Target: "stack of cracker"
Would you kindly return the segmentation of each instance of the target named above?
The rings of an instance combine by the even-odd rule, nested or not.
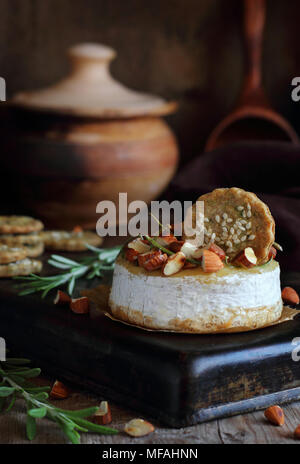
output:
[[[103,241],[104,240],[95,233],[90,231],[86,231],[82,230],[80,226],[76,226],[72,231],[65,231],[59,230],[45,231],[41,232],[40,236],[44,243],[46,250],[66,251],[73,252],[87,251],[87,245],[96,247],[100,246]]]
[[[23,216],[0,216],[0,277],[10,277],[20,275],[25,275],[40,272],[43,264],[39,261],[31,259],[43,253],[44,249],[44,245],[38,233],[43,229],[43,224],[38,220],[32,218]]]

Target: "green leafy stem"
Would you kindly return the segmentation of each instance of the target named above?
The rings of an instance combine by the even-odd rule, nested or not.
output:
[[[22,296],[38,292],[42,292],[42,299],[53,289],[67,285],[68,292],[71,296],[75,286],[76,280],[82,277],[89,279],[103,276],[103,272],[112,270],[116,259],[122,247],[118,246],[106,249],[102,249],[86,245],[89,250],[93,252],[93,255],[77,261],[55,254],[47,261],[50,265],[63,271],[61,273],[49,276],[41,276],[34,274],[27,276],[18,276],[13,278],[24,282],[17,286],[22,289],[18,295]]]
[[[0,409],[1,413],[10,411],[13,407],[17,398],[21,398],[25,401],[27,408],[26,434],[29,441],[35,438],[37,431],[36,419],[46,417],[57,424],[72,443],[75,444],[80,444],[80,436],[79,432],[91,432],[103,434],[115,434],[119,432],[112,428],[95,424],[85,419],[86,418],[93,415],[98,411],[99,407],[93,407],[77,410],[66,410],[53,406],[48,400],[48,396],[49,387],[37,387],[32,383],[27,380],[39,376],[41,371],[39,368],[32,368],[28,367],[30,360],[22,358],[8,358],[6,362],[0,362]]]

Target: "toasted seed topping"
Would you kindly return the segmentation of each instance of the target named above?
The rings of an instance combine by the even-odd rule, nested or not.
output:
[[[256,235],[253,234],[249,236],[249,240],[254,240],[256,236]]]
[[[220,221],[220,217],[221,216],[217,215],[215,217],[216,222],[219,223]]]

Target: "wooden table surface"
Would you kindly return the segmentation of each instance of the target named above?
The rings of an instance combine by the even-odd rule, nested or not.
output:
[[[156,444],[253,444],[296,444],[300,442],[293,438],[293,431],[300,422],[300,402],[295,402],[284,406],[286,422],[284,426],[280,427],[273,426],[267,422],[262,411],[232,417],[180,429],[171,429],[155,424],[155,432],[145,437],[139,438],[131,438],[123,432],[124,424],[128,421],[139,416],[134,412],[110,403],[111,407],[113,420],[111,426],[121,431],[118,435],[81,434],[81,444],[133,444],[137,443]],[[25,435],[26,414],[23,400],[18,400],[13,410],[6,414],[0,416],[0,444],[24,444],[29,443]],[[56,425],[46,419],[37,419],[38,432],[33,444],[62,444],[69,443],[67,439]],[[53,401],[53,403],[64,409],[74,409],[98,405],[102,398],[83,392],[73,391],[69,399]],[[52,382],[44,380],[42,384],[49,384]]]

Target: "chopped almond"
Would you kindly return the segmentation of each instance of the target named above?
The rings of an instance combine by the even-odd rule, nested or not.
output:
[[[128,261],[133,262],[137,260],[140,253],[135,250],[131,248],[128,248],[125,253],[125,257]]]
[[[209,273],[213,273],[218,271],[223,268],[224,265],[222,261],[219,257],[218,255],[211,251],[204,249],[203,251],[202,264],[202,268],[204,272]]]
[[[224,261],[225,261],[226,257],[226,254],[224,250],[220,247],[214,243],[211,243],[208,249],[208,250],[213,252],[218,255],[221,260]]]
[[[168,247],[169,246],[173,243],[175,243],[178,241],[176,237],[173,235],[169,235],[167,236],[160,236],[155,238],[155,241],[160,245],[164,247]]]
[[[273,246],[271,246],[268,257],[269,261],[271,259],[275,259],[277,254],[277,251],[275,247]]]
[[[299,296],[298,294],[293,288],[289,287],[285,287],[282,291],[282,298],[284,301],[285,302],[289,304],[299,304]]]
[[[184,267],[186,260],[185,255],[180,251],[169,257],[167,261],[163,267],[163,274],[167,276],[173,275],[174,274],[178,272]]]
[[[61,382],[57,380],[54,383],[50,393],[50,397],[53,399],[65,399],[69,397],[70,395],[70,389],[67,387]]]
[[[167,260],[168,259],[166,254],[164,254],[159,250],[155,250],[145,254],[139,255],[138,259],[139,265],[148,271],[152,271],[160,269]]]
[[[92,422],[97,424],[100,425],[106,425],[111,423],[112,419],[110,407],[107,401],[102,401],[98,410],[91,418]]]
[[[54,300],[54,304],[57,305],[65,305],[70,303],[71,299],[69,295],[64,292],[60,290],[58,290],[56,296]]]
[[[187,241],[186,240],[182,246],[180,251],[187,257],[185,258],[192,258],[194,253],[196,252],[198,248],[194,245]]]
[[[144,253],[149,252],[151,248],[149,244],[145,243],[145,241],[140,238],[138,238],[128,243],[127,247],[136,251],[139,253]]]
[[[181,240],[177,240],[176,242],[172,242],[169,246],[169,249],[174,252],[176,253],[181,250],[181,248],[185,242]]]
[[[245,249],[241,251],[237,257],[234,260],[233,264],[246,268],[250,268],[256,265],[257,263],[257,258],[254,251],[251,247],[246,247]]]
[[[83,297],[72,299],[70,303],[70,307],[73,312],[77,314],[85,314],[89,313],[89,301],[88,297],[84,296]]]

